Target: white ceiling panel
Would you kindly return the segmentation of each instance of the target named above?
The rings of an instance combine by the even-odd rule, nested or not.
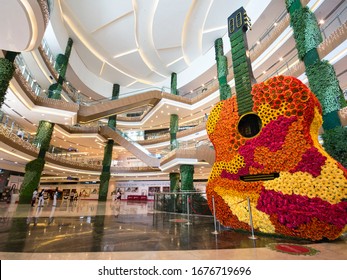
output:
[[[186,70],[187,65],[185,61],[183,60],[185,59],[182,59],[169,66],[169,69],[173,72],[178,73],[184,70],[185,68]]]
[[[119,71],[113,67],[112,68],[109,64],[105,64],[102,72],[101,78],[111,82],[113,84],[119,84],[125,86],[135,81],[135,79],[124,74]]]
[[[183,56],[182,48],[179,46],[180,47],[175,47],[163,49],[159,49],[157,50],[160,57],[164,65],[168,65],[172,63]]]
[[[182,34],[187,15],[191,7],[192,1],[190,0],[161,0],[158,4],[153,24],[153,37],[154,43],[157,49],[168,48],[179,46],[181,46],[182,42]]]
[[[134,24],[134,14],[128,14],[127,16],[123,17],[116,21],[112,22],[112,23],[101,28],[92,34],[92,37],[98,45],[102,46],[102,48],[106,50],[110,58],[116,55],[119,55],[137,48],[134,32],[135,27]]]
[[[122,17],[127,14],[132,12],[133,8],[132,1],[128,0],[97,0],[99,1],[91,0],[69,0],[67,1],[62,1],[63,12],[68,13],[74,15],[74,20],[78,21],[84,29],[86,31],[90,33],[94,32],[100,28]]]
[[[220,30],[203,34],[202,41],[202,50],[203,54],[204,54],[213,47],[214,49],[214,43],[217,38],[221,38],[224,36],[226,29],[224,30]]]
[[[135,77],[138,78],[143,78],[147,76],[152,70],[146,64],[143,60],[139,52],[135,52],[118,58],[114,60],[116,66],[130,75]]]

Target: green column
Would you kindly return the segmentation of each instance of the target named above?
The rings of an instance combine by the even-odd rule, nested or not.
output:
[[[171,114],[170,119],[170,149],[173,150],[177,148],[178,148],[178,142],[176,138],[176,135],[178,131],[178,115],[174,114]]]
[[[74,41],[70,38],[69,37],[65,51],[65,54],[59,54],[56,59],[56,61],[55,68],[59,75],[57,83],[53,84],[49,87],[49,90],[48,97],[54,99],[61,99],[61,93],[63,82],[64,82],[67,69],[72,48],[73,42]]]
[[[180,167],[181,185],[181,190],[184,191],[189,191],[194,190],[193,181],[194,169],[194,165],[181,165]]]
[[[341,123],[338,114],[339,110],[347,105],[338,81],[334,68],[328,61],[320,60],[317,49],[319,45],[322,41],[322,37],[320,31],[315,15],[310,11],[308,7],[302,7],[300,0],[285,0],[287,9],[290,14],[291,24],[293,31],[299,58],[304,62],[310,87],[321,103],[323,111],[323,126],[324,130],[329,130],[337,127],[341,127]]]
[[[178,173],[171,173],[169,174],[170,178],[170,192],[178,192],[179,190],[179,186],[180,174]]]
[[[222,38],[219,38],[215,40],[215,56],[217,67],[217,75],[219,83],[220,96],[220,100],[224,100],[230,98],[231,96],[231,91],[230,87],[227,82],[228,69],[227,58],[224,54],[223,47],[223,42]]]
[[[172,73],[171,76],[171,93],[175,95],[178,95],[177,84],[177,75],[176,73]]]
[[[28,163],[25,168],[25,173],[23,182],[21,187],[21,191],[19,199],[19,204],[25,204],[30,203],[33,192],[35,188],[38,188],[42,172],[44,168],[45,162],[45,155],[48,150],[54,127],[54,124],[46,121],[40,121],[34,141],[35,145],[40,148],[38,158]]]
[[[110,171],[112,159],[112,154],[113,150],[114,140],[108,140],[106,147],[105,145],[103,163],[102,161],[103,167],[102,172],[100,176],[99,198],[99,201],[105,201],[107,200],[107,196],[109,184],[110,176]],[[119,98],[120,88],[119,84],[114,84],[113,87],[111,100],[115,100]],[[109,117],[108,124],[109,127],[115,130],[116,126],[116,115],[114,115]]]
[[[120,88],[119,84],[115,84],[114,83],[112,92],[112,96],[111,100],[114,100],[119,99]],[[115,130],[116,126],[116,115],[112,115],[114,116],[110,116],[108,122],[108,126]]]
[[[18,53],[16,52],[7,51],[5,56],[4,58],[0,58],[0,109],[5,99],[6,92],[8,88],[10,81],[11,80],[13,76],[15,71],[14,62],[15,58]]]
[[[114,142],[114,140],[110,139],[107,143],[104,149],[104,156],[102,164],[103,165],[102,172],[100,176],[99,199],[98,197],[99,202],[100,201],[106,201],[107,199],[108,188],[109,184],[110,176],[110,170],[112,158],[112,153]]]

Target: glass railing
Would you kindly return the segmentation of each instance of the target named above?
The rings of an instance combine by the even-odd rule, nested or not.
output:
[[[272,32],[276,27],[276,25],[284,19],[287,15],[287,10],[285,9],[271,24],[258,39],[249,49],[250,53],[254,52],[266,39],[270,37]]]
[[[141,145],[139,144],[135,141],[130,138],[127,134],[116,128],[115,127],[115,131],[119,134],[129,142],[137,148],[143,152],[147,155],[152,157],[159,158],[162,156],[158,154],[153,154],[151,153],[145,148]]]
[[[206,193],[194,191],[188,191],[186,192],[175,192],[155,193],[154,204],[154,208],[156,211],[160,211],[174,213],[180,213],[194,215],[201,215],[212,216],[211,210],[209,208],[206,197]]]
[[[15,134],[22,139],[30,143],[32,143],[34,139],[34,135],[27,131],[20,125],[14,120],[12,119],[7,115],[4,112],[0,111],[0,125],[1,125],[10,133]]]
[[[327,39],[331,34],[343,24],[347,21],[347,2],[345,2],[345,6],[340,8],[343,9],[332,17],[327,19],[325,22],[326,23],[321,24],[320,28],[323,38],[323,40]]]

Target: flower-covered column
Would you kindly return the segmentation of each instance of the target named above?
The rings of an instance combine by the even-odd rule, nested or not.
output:
[[[217,71],[219,84],[220,96],[220,100],[224,100],[230,98],[231,96],[231,91],[230,87],[227,82],[228,68],[227,58],[224,54],[223,47],[223,42],[222,38],[219,38],[215,40],[215,56],[217,67]]]
[[[19,199],[19,204],[26,204],[30,202],[32,197],[32,194],[35,188],[38,188],[42,172],[44,168],[45,162],[44,158],[47,151],[48,151],[54,127],[54,124],[46,121],[40,121],[35,138],[33,144],[40,148],[39,154],[36,160],[31,161],[26,165],[24,179],[21,188]]]
[[[14,62],[15,58],[18,53],[16,52],[7,51],[5,57],[6,58],[0,58],[0,109],[5,99],[6,92],[8,88],[10,81],[14,75],[15,69],[13,62]]]
[[[74,41],[70,38],[69,37],[65,51],[65,54],[59,54],[56,59],[55,69],[59,74],[58,80],[57,83],[53,84],[49,87],[49,90],[48,97],[54,99],[61,99],[61,93],[63,82],[64,82],[67,69],[72,48],[73,42]]]
[[[304,62],[310,87],[321,103],[323,111],[323,125],[324,131],[323,138],[325,150],[347,168],[347,147],[345,143],[347,139],[347,129],[341,126],[341,122],[338,115],[338,111],[347,105],[338,81],[334,68],[328,61],[320,60],[317,50],[318,45],[322,42],[322,38],[318,24],[315,15],[310,11],[308,7],[303,8],[299,0],[286,0],[286,6],[291,18],[291,25],[293,29],[298,51],[299,58]]]
[[[99,201],[105,201],[107,200],[107,196],[109,184],[110,176],[111,178],[110,171],[112,159],[112,154],[113,150],[114,140],[110,139],[107,143],[104,149],[103,167],[102,172],[100,176],[99,198]],[[115,100],[119,98],[120,87],[119,84],[113,84],[112,98],[110,99]],[[108,124],[109,128],[115,129],[116,127],[116,115],[114,115],[109,117]]]
[[[333,67],[328,61],[321,61],[317,52],[317,48],[322,41],[322,37],[315,15],[310,11],[308,7],[302,7],[300,0],[285,0],[287,9],[290,14],[291,22],[298,52],[299,59],[303,61],[305,65],[310,87],[321,103],[323,111],[323,127],[325,131],[337,127],[341,127],[341,123],[338,114],[339,110],[347,105],[345,100]]]

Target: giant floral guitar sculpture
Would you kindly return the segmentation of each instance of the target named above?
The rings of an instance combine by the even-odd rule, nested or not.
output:
[[[207,122],[207,132],[215,148],[216,157],[206,189],[210,208],[212,208],[212,197],[214,197],[217,217],[222,224],[237,229],[250,230],[249,216],[247,198],[251,201],[254,230],[265,233],[282,235],[315,240],[320,240],[324,238],[335,239],[347,230],[347,170],[324,151],[318,141],[318,132],[322,123],[321,106],[314,94],[300,81],[294,77],[284,76],[273,77],[262,83],[255,84],[247,50],[247,43],[245,33],[249,27],[247,15],[242,7],[228,18],[229,34],[232,47],[233,64],[237,95],[217,103],[211,112]]]

